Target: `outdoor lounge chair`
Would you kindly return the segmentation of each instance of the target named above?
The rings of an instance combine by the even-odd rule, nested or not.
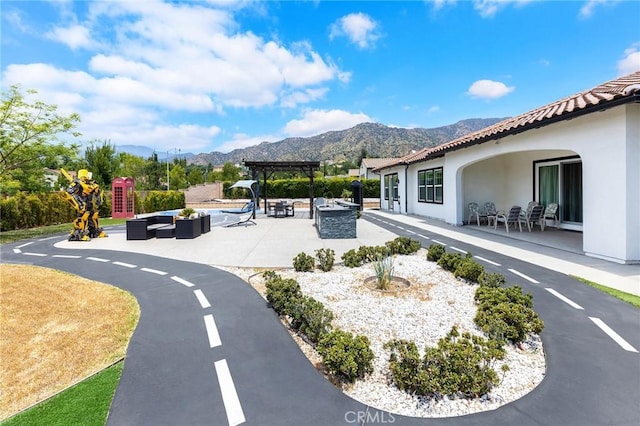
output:
[[[522,229],[520,219],[520,214],[523,209],[519,206],[515,205],[510,208],[508,215],[504,212],[498,212],[495,217],[494,225],[494,229],[498,228],[497,227],[497,223],[500,222],[505,223],[506,231],[509,232],[509,224],[511,223],[515,224],[517,223],[521,233]]]
[[[543,230],[541,223],[542,209],[542,205],[536,204],[531,210],[529,214],[525,217],[520,216],[519,222],[522,223],[524,222],[527,226],[530,233],[537,223]]]
[[[469,214],[468,220],[468,224],[471,224],[471,220],[475,217],[476,220],[479,227],[482,219],[486,219],[487,215],[481,212],[478,203],[472,202],[468,204]]]
[[[251,224],[254,225],[258,225],[252,219],[253,212],[245,212],[247,213],[235,214],[230,217],[226,217],[224,227],[241,226],[247,226]],[[226,223],[228,218],[230,223]]]
[[[248,213],[252,213],[255,205],[254,201],[250,201],[246,203],[240,208],[238,209],[232,209],[234,208],[223,210],[220,211],[223,213],[232,213],[237,214]]]
[[[558,208],[558,203],[550,203],[545,209],[541,219],[541,228],[543,232],[546,225],[546,220],[549,219],[553,220],[555,225],[557,229],[559,229]]]

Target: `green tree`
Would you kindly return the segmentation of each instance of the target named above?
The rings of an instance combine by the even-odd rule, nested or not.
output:
[[[239,180],[240,175],[240,171],[238,167],[236,167],[233,163],[229,162],[227,162],[223,165],[222,174],[222,180],[229,181],[235,181]]]
[[[57,114],[57,106],[38,101],[27,102],[18,85],[13,85],[8,92],[2,92],[2,102],[0,106],[0,186],[4,194],[15,194],[18,190],[29,191],[43,191],[47,186],[44,180],[44,168],[58,165],[65,157],[74,158],[78,155],[78,145],[57,140],[60,133],[76,137],[81,135],[73,129],[80,120],[79,114],[63,115]],[[27,90],[28,95],[36,94],[36,90]]]
[[[188,184],[185,170],[180,164],[172,166],[170,173],[170,189],[176,190],[177,189],[184,189],[188,187]]]
[[[158,154],[155,152],[147,159],[145,167],[146,182],[141,182],[141,187],[136,183],[137,188],[145,190],[161,190],[163,186],[162,182],[166,182],[166,162],[164,165],[158,161]]]
[[[195,167],[190,170],[188,176],[188,180],[190,185],[194,185],[201,184],[204,182],[202,171],[199,167]]]
[[[114,177],[132,177],[137,182],[141,184],[147,180],[146,171],[147,162],[141,157],[128,153],[122,152],[117,155],[118,162]]]
[[[110,186],[118,166],[118,164],[115,145],[113,145],[108,141],[103,141],[101,146],[97,146],[98,141],[92,141],[85,151],[85,160],[87,164],[87,168],[92,174],[94,180],[103,188],[111,187]]]

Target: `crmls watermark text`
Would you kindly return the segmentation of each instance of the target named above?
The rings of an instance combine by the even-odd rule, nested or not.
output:
[[[393,415],[389,413],[377,411],[376,412],[362,411],[347,411],[344,417],[346,422],[352,424],[392,424],[396,421]]]

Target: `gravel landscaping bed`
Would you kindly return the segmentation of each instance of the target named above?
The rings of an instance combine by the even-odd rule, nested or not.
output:
[[[303,294],[315,298],[334,313],[333,326],[347,331],[368,336],[375,356],[373,373],[351,385],[341,385],[345,393],[362,403],[397,414],[416,417],[444,417],[457,416],[495,409],[522,397],[536,387],[544,379],[546,365],[544,351],[539,336],[531,335],[521,346],[507,345],[505,358],[496,362],[494,367],[501,380],[493,390],[479,399],[451,398],[429,399],[411,395],[392,385],[388,364],[389,352],[382,346],[391,339],[404,339],[414,341],[422,354],[426,346],[435,346],[455,325],[459,331],[484,336],[473,321],[477,308],[473,299],[477,287],[455,278],[434,263],[426,260],[426,249],[421,249],[415,255],[395,256],[394,275],[407,279],[411,284],[408,288],[385,292],[372,289],[365,285],[365,279],[374,275],[372,263],[356,268],[348,268],[337,264],[330,272],[296,272],[291,269],[275,271],[284,278],[294,278],[300,285]],[[238,268],[223,268],[248,281],[264,298],[265,294],[264,281],[257,271]],[[296,340],[315,367],[321,366],[321,359],[312,346],[297,336]],[[501,365],[506,363],[510,369],[503,374]]]

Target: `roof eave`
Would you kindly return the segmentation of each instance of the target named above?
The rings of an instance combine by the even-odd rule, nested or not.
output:
[[[632,95],[619,98],[600,104],[588,106],[587,107],[547,119],[539,122],[527,124],[507,130],[503,132],[485,136],[458,146],[453,146],[439,150],[427,155],[422,159],[410,162],[404,162],[407,164],[412,164],[444,156],[444,154],[491,141],[518,134],[532,129],[544,127],[562,121],[569,120],[592,113],[602,111],[618,106],[631,103],[640,103],[640,93],[637,92]]]

